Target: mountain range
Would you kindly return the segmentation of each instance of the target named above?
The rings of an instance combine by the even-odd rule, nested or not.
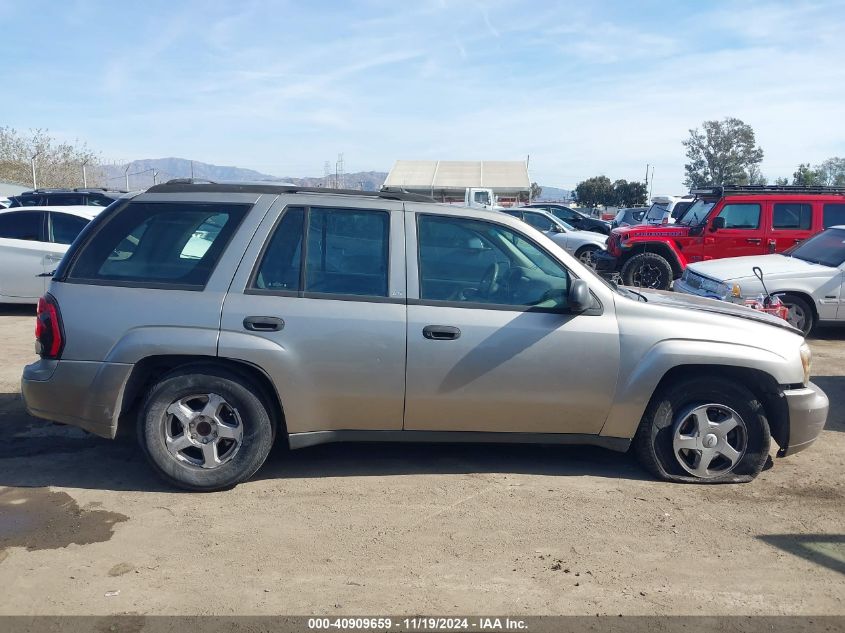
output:
[[[132,190],[149,188],[156,182],[160,183],[175,178],[192,178],[215,181],[283,182],[305,187],[335,187],[334,174],[329,175],[328,181],[325,177],[279,177],[254,170],[231,166],[222,166],[181,158],[170,157],[166,158],[135,160],[127,164],[105,164],[100,166],[101,178],[105,186]],[[344,188],[371,191],[379,190],[387,176],[387,172],[373,171],[365,171],[344,174],[343,183]],[[539,200],[557,200],[569,197],[569,190],[543,186],[543,192]]]

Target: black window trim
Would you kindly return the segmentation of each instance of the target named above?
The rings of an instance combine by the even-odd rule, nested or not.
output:
[[[420,297],[407,299],[407,305],[475,309],[502,311],[548,313],[562,315],[568,314],[590,316],[598,316],[604,313],[604,307],[600,299],[591,291],[594,302],[594,306],[583,312],[573,313],[570,307],[562,308],[543,308],[535,306],[519,306],[508,304],[501,304],[424,299]],[[504,224],[486,219],[469,216],[445,215],[434,213],[416,212],[415,231],[417,271],[417,293],[421,296],[422,281],[421,277],[422,271],[420,256],[419,223],[422,217],[434,217],[439,218],[472,220],[504,228],[515,233],[530,243],[541,252],[565,269],[571,280],[581,278],[545,248],[518,230]]]
[[[74,242],[76,249],[64,258],[52,280],[66,283],[97,286],[120,287],[199,292],[203,292],[216,271],[228,248],[246,217],[252,212],[257,202],[248,203],[240,202],[203,202],[176,200],[144,201],[141,204],[172,204],[195,205],[222,204],[245,207],[244,212],[234,227],[230,236],[222,248],[221,253],[210,269],[205,284],[188,284],[175,282],[155,281],[119,280],[93,278],[70,278],[80,255],[88,244],[124,209],[132,203],[134,199],[127,199],[125,204],[107,207],[87,225]],[[62,264],[67,265],[62,270]],[[96,222],[101,217],[102,221]],[[109,213],[104,212],[109,209]]]
[[[367,303],[380,303],[405,304],[407,299],[390,297],[391,264],[393,255],[391,241],[392,209],[368,207],[338,207],[319,205],[290,203],[285,205],[272,225],[253,265],[245,287],[242,291],[244,295],[253,295],[276,296],[294,298],[348,301]],[[310,222],[310,212],[312,207],[316,209],[326,209],[347,211],[361,211],[387,213],[388,219],[386,244],[387,250],[387,296],[373,295],[338,294],[330,293],[305,291],[307,271],[306,267],[308,251],[308,237]],[[303,209],[303,229],[300,259],[300,290],[276,290],[256,287],[256,281],[267,250],[278,226],[291,208]]]
[[[814,219],[815,217],[814,206],[812,202],[807,200],[793,201],[776,200],[772,202],[771,209],[771,231],[813,231]],[[775,207],[778,205],[806,205],[810,207],[810,227],[806,229],[799,227],[775,227]]]

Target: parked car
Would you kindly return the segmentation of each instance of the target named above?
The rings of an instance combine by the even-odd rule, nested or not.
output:
[[[783,252],[803,240],[831,226],[845,224],[845,187],[745,186],[726,186],[693,190],[696,200],[676,224],[664,226],[638,226],[614,229],[608,241],[606,252],[597,254],[596,268],[608,277],[620,272],[623,285],[668,289],[690,263],[713,259]]]
[[[547,234],[551,239],[565,250],[579,259],[583,264],[592,266],[595,253],[604,250],[607,238],[602,234],[591,231],[580,231],[546,211],[524,208],[501,210],[507,214],[519,218],[535,228]]]
[[[652,203],[645,215],[643,223],[650,225],[663,225],[676,223],[691,206],[695,200],[693,196],[656,196],[652,198]]]
[[[76,206],[85,205],[101,207],[107,206],[128,192],[121,190],[115,190],[92,188],[78,188],[74,189],[38,189],[21,193],[10,198],[10,207],[41,206]]]
[[[816,324],[845,322],[845,235],[845,224],[827,229],[782,254],[778,254],[733,258],[690,264],[675,285],[675,291],[727,300],[732,299],[752,299],[766,293],[779,295],[788,310],[788,322],[808,335]],[[763,272],[763,283],[756,277],[753,270],[756,266]]]
[[[277,437],[294,449],[335,441],[580,443],[633,451],[653,474],[670,481],[750,481],[764,468],[773,437],[783,457],[809,447],[823,428],[829,408],[827,396],[810,381],[811,354],[801,335],[785,321],[732,304],[673,293],[635,292],[606,283],[539,231],[506,213],[421,202],[419,196],[383,192],[349,193],[271,185],[224,185],[176,180],[109,207],[85,228],[58,268],[38,309],[36,336],[40,359],[23,370],[22,391],[29,413],[111,438],[123,427],[133,428],[149,462],[168,482],[193,490],[216,490],[246,480],[262,465]],[[206,233],[209,246],[199,258],[184,252],[203,225],[220,228]]]
[[[12,208],[0,210],[0,303],[25,303],[36,304],[47,288],[49,273],[55,269],[66,251],[78,234],[101,209],[96,207],[68,206],[64,207]]]
[[[609,222],[588,216],[576,210],[561,204],[553,203],[533,203],[521,208],[532,208],[546,211],[578,230],[591,231],[600,233],[606,236],[610,234],[610,226]]]
[[[620,209],[611,223],[611,229],[629,226],[635,226],[643,223],[645,214],[648,210],[648,207],[632,207]]]

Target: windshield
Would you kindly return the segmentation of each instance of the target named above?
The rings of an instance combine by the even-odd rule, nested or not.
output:
[[[845,262],[845,229],[829,229],[801,243],[789,252],[788,255],[808,262],[836,268]]]
[[[693,226],[702,223],[710,211],[715,205],[716,201],[714,200],[697,199],[678,222],[678,224],[689,226]]]
[[[649,209],[645,217],[648,222],[654,220],[662,222],[663,217],[668,210],[668,205],[664,203],[654,203]]]

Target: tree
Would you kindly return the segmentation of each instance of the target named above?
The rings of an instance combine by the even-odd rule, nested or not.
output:
[[[647,189],[645,183],[632,181],[628,182],[624,180],[617,180],[614,184],[614,203],[619,206],[630,207],[641,205],[647,201]]]
[[[747,172],[747,184],[752,185],[764,185],[768,184],[768,180],[762,173],[758,165],[755,164],[750,166]]]
[[[819,174],[811,168],[809,163],[805,164],[802,163],[793,174],[793,178],[792,185],[801,186],[816,186],[821,184]]]
[[[691,136],[682,143],[686,148],[686,155],[690,162],[685,164],[685,184],[691,188],[715,185],[746,183],[750,181],[749,173],[751,168],[759,165],[763,158],[763,150],[757,145],[753,128],[739,119],[729,117],[721,121],[703,121],[701,132],[698,128],[689,130]]]
[[[82,166],[86,165],[86,174],[89,187],[99,184],[102,177],[100,170],[96,168],[99,162],[97,155],[84,144],[78,145],[57,142],[44,130],[38,129],[24,135],[9,127],[0,127],[0,179],[32,186],[32,175],[31,160],[35,155],[36,177],[38,187],[78,187],[83,185]]]
[[[542,192],[542,188],[537,182],[532,182],[530,186],[530,200],[537,200],[541,196]]]
[[[781,186],[785,186],[789,184],[789,179],[785,177],[780,177],[775,180],[775,184]]]
[[[577,185],[575,190],[578,203],[589,208],[594,208],[600,205],[608,206],[614,203],[614,193],[613,186],[609,178],[605,176],[598,176],[583,181]]]
[[[822,162],[820,165],[816,166],[815,171],[818,178],[818,184],[826,186],[845,186],[845,158],[837,157],[832,157]]]

